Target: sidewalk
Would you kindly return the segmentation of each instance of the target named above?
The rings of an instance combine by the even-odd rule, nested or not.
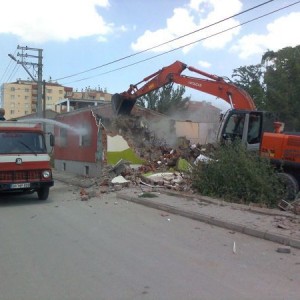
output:
[[[272,241],[280,244],[300,249],[300,216],[295,214],[277,209],[269,209],[230,203],[224,201],[197,195],[190,195],[171,191],[164,188],[156,188],[155,193],[150,187],[142,186],[136,187],[124,188],[116,193],[117,198],[133,202],[160,210],[166,212],[165,216],[168,214],[176,214],[213,225],[225,228],[235,232],[238,232],[259,238]],[[63,172],[59,172],[53,171],[54,179],[79,187],[92,189],[97,179],[76,176]],[[155,197],[141,197],[144,193],[145,196],[147,192],[151,192]]]
[[[206,197],[185,195],[164,190],[154,193],[157,197],[150,198],[140,197],[142,191],[138,188],[133,188],[129,189],[124,189],[116,194],[118,198],[133,202],[164,211],[171,214],[176,214],[213,225],[225,228],[233,231],[268,240],[288,246],[300,249],[300,217],[291,213],[282,211],[278,209],[265,209],[261,208],[229,203]]]

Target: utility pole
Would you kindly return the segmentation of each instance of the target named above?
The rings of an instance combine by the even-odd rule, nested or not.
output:
[[[40,118],[44,117],[43,116],[43,96],[42,98],[43,92],[43,81],[42,77],[43,69],[42,58],[43,60],[42,53],[43,49],[24,47],[18,45],[17,49],[21,50],[20,54],[18,51],[17,56],[21,57],[18,61],[12,54],[8,54],[8,56],[19,64],[23,65],[22,66],[32,79],[34,81],[37,83],[37,116]],[[38,63],[34,62],[30,62],[25,60],[28,58],[36,58]],[[37,51],[39,55],[34,55],[26,53],[29,51]],[[31,74],[27,67],[27,66],[31,66],[33,70]],[[45,94],[45,89],[44,92]]]

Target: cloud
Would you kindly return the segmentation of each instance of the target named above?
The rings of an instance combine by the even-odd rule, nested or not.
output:
[[[229,0],[225,1],[215,0],[190,0],[187,6],[175,8],[171,17],[166,20],[165,26],[154,31],[146,30],[143,35],[137,38],[137,40],[130,45],[134,51],[141,51],[177,38],[192,32],[228,17],[241,11],[242,5],[241,0]],[[232,40],[235,35],[239,33],[239,28],[226,32],[216,37],[205,39],[207,37],[225,29],[238,25],[238,21],[234,19],[231,19],[227,21],[194,33],[171,43],[167,43],[159,47],[152,49],[153,52],[158,52],[167,51],[190,44],[189,46],[183,48],[183,52],[186,53],[195,46],[194,42],[203,39],[202,46],[209,49],[219,49],[224,48],[226,44]]]
[[[285,47],[294,47],[300,44],[300,37],[296,29],[300,27],[300,13],[295,12],[279,18],[267,25],[267,33],[263,35],[261,34],[251,34],[243,36],[232,48],[231,46],[231,51],[238,53],[239,57],[242,59],[246,59],[251,56],[259,54],[260,55],[269,50],[276,51]]]
[[[211,67],[211,63],[210,63],[206,61],[199,60],[198,63],[198,64],[200,67],[209,68]]]
[[[81,37],[94,36],[98,36],[98,40],[102,38],[113,30],[113,24],[107,24],[103,18],[97,12],[97,8],[109,8],[109,0],[54,0],[50,1],[36,0],[24,0],[2,1],[0,15],[0,34],[12,34],[20,37],[22,41],[40,43],[46,42],[50,40],[55,41],[67,41],[71,39],[77,39]]]

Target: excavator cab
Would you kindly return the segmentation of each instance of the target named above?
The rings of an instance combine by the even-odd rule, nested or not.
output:
[[[233,141],[239,139],[242,143],[246,145],[247,149],[251,151],[258,151],[260,147],[261,140],[264,132],[273,132],[274,128],[273,126],[274,120],[274,116],[269,113],[261,111],[255,111],[237,110],[233,109],[228,111],[223,117],[220,127],[218,137],[219,141],[224,142]]]

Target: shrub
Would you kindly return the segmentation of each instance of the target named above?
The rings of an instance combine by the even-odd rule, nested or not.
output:
[[[275,206],[283,194],[283,186],[278,177],[275,170],[267,159],[259,157],[257,153],[253,153],[246,150],[240,143],[236,142],[228,145],[220,146],[213,154],[213,160],[208,163],[199,163],[193,166],[191,171],[192,185],[197,191],[204,195],[216,197],[239,203],[258,203],[263,204],[269,207]]]

